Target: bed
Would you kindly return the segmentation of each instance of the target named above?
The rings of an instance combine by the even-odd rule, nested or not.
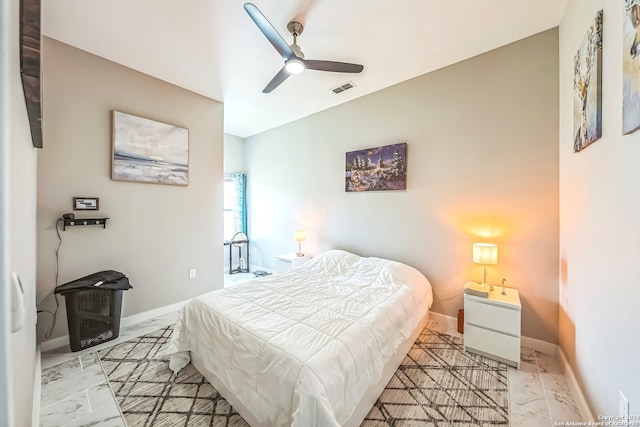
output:
[[[405,264],[374,257],[363,257],[344,251],[332,250],[323,253],[294,270],[275,274],[208,293],[190,301],[180,313],[167,352],[170,356],[170,368],[176,373],[191,362],[253,427],[272,426],[358,426],[369,411],[426,323],[432,300],[431,286],[422,273]]]

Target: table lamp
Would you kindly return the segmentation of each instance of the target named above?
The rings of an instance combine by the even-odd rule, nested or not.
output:
[[[298,252],[295,254],[299,257],[305,256],[304,255],[301,250],[301,242],[306,240],[306,231],[300,230],[296,230],[295,233],[295,239],[298,243]]]
[[[497,245],[493,244],[483,243],[473,243],[473,263],[483,264],[484,266],[483,286],[488,287],[491,292],[493,290],[493,286],[488,284],[486,280],[486,265],[491,264],[497,264],[498,258],[498,249]]]

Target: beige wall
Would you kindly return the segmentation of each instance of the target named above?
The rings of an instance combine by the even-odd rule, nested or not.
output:
[[[11,298],[10,274],[14,272],[19,275],[24,289],[25,309],[24,325],[20,331],[11,334],[6,310],[8,305],[2,307],[2,328],[6,338],[0,343],[3,347],[0,352],[7,350],[7,377],[0,371],[0,376],[9,381],[7,406],[0,417],[0,425],[8,419],[9,425],[24,426],[31,425],[36,355],[35,309],[36,289],[36,174],[37,150],[33,148],[20,76],[19,53],[19,0],[3,1],[3,11],[2,32],[2,50],[6,52],[3,65],[3,110],[1,168],[3,186],[0,215],[3,252],[2,286],[5,297]],[[5,382],[0,379],[0,387]]]
[[[95,227],[75,227],[61,233],[59,284],[103,269],[114,269],[127,274],[134,288],[124,294],[123,316],[128,316],[182,301],[222,286],[222,234],[223,106],[219,103],[48,38],[44,38],[44,133],[47,149],[41,153],[38,164],[38,297],[44,299],[42,306],[52,310],[55,269],[56,221],[63,213],[71,211],[73,196],[100,197],[99,215],[110,217],[106,229]],[[189,128],[189,183],[188,187],[115,181],[111,180],[112,109]],[[62,304],[54,337],[67,333],[65,309]],[[50,324],[50,317],[42,313],[38,327],[39,339]],[[189,280],[187,273],[190,268],[197,268],[197,278]],[[76,212],[77,216],[92,215]]]
[[[622,35],[624,1],[570,0],[560,26],[560,197],[560,344],[580,382],[594,416],[618,414],[618,392],[622,391],[629,400],[631,414],[640,414],[640,377],[638,327],[640,323],[640,312],[637,307],[640,300],[640,265],[637,258],[640,253],[640,196],[638,185],[640,178],[640,131],[628,136],[622,136],[622,56],[629,48],[623,48]],[[603,55],[603,137],[579,153],[573,153],[573,58],[597,12],[602,9],[604,14]]]
[[[433,284],[436,299],[431,310],[454,317],[462,306],[462,285],[468,280],[482,281],[482,267],[471,262],[472,242],[483,241],[500,244],[500,264],[488,267],[489,281],[497,283],[504,277],[521,292],[523,307],[523,334],[528,336],[557,343],[558,301],[558,111],[557,28],[411,80],[247,139],[245,150],[245,165],[248,172],[249,227],[253,262],[270,268],[274,255],[295,251],[294,230],[302,227],[309,232],[302,249],[313,254],[332,248],[342,248],[364,255],[381,256],[405,262],[423,271]],[[408,190],[398,192],[344,193],[345,152],[400,142],[408,143]]]

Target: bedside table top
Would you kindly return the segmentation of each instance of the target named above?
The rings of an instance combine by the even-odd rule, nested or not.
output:
[[[311,258],[309,254],[304,254],[303,256],[299,256],[294,252],[295,253],[291,253],[280,255],[274,256],[278,259],[286,262],[290,262],[297,259],[304,260],[308,260]]]
[[[494,290],[490,292],[488,298],[481,297],[467,294],[464,294],[464,298],[480,302],[486,302],[497,303],[498,305],[513,306],[521,308],[521,304],[518,290],[511,288],[505,288],[506,295],[501,294],[502,290],[502,286],[494,285]]]

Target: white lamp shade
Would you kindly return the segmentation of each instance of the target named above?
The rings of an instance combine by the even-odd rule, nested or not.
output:
[[[300,230],[296,230],[295,233],[295,241],[301,242],[306,240],[306,231]]]
[[[498,260],[498,249],[497,245],[493,244],[483,243],[473,243],[473,262],[481,264],[497,264]]]

